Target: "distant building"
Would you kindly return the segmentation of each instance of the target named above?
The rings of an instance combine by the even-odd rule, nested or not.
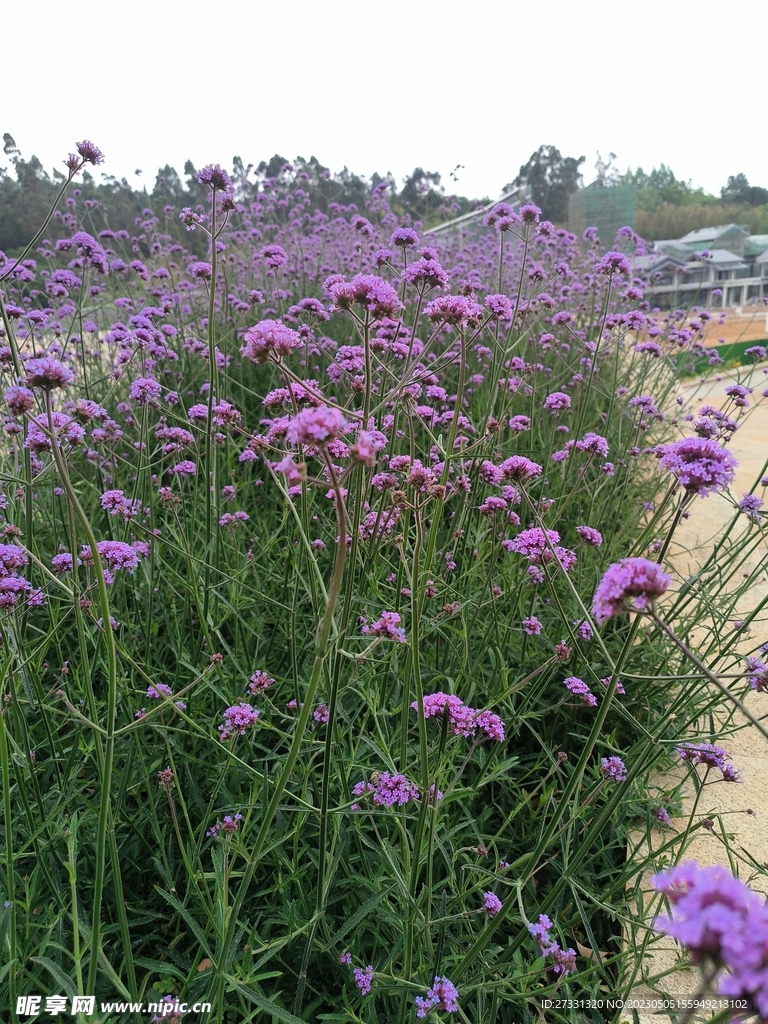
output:
[[[570,194],[568,204],[568,229],[582,239],[587,227],[595,227],[603,246],[608,249],[612,248],[617,231],[624,225],[634,229],[637,201],[637,190],[635,185],[601,185],[594,184]]]
[[[523,205],[531,200],[530,192],[525,185],[506,192],[497,200],[461,216],[445,222],[422,232],[423,236],[438,237],[460,234],[472,240],[494,229],[485,226],[483,222],[486,216],[499,202],[506,202],[512,209],[517,210]]]
[[[661,308],[700,306],[708,308],[725,306],[736,307],[755,305],[768,295],[768,235],[750,235],[741,225],[727,224],[694,230],[679,239],[657,241],[649,254],[635,258],[635,268],[644,273],[650,285],[647,294],[650,301]]]

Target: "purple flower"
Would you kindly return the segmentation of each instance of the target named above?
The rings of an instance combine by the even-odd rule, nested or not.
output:
[[[363,782],[357,783],[352,790],[354,796],[358,797],[371,793],[374,804],[378,806],[400,806],[419,798],[419,787],[402,774],[383,772],[372,776],[373,781],[369,783]]]
[[[5,400],[9,411],[13,416],[20,417],[25,413],[30,411],[34,406],[34,395],[28,388],[16,385],[11,387],[5,394]]]
[[[579,451],[588,453],[591,455],[599,455],[604,458],[608,456],[609,448],[607,440],[600,435],[588,431],[581,440],[576,441],[575,448]]]
[[[701,867],[694,861],[688,861],[650,879],[654,888],[665,895],[671,905],[671,916],[657,916],[653,925],[655,929],[673,937],[687,948],[692,960],[696,963],[706,960],[733,968],[732,982],[739,980],[741,972],[759,982],[755,987],[764,1000],[768,995],[768,984],[765,979],[765,971],[768,966],[768,923],[762,901],[755,893],[722,866]],[[729,982],[728,990],[739,987],[744,995],[744,988]],[[756,967],[762,967],[762,978],[757,971]],[[750,949],[745,957],[743,947]]]
[[[405,630],[398,625],[402,619],[398,613],[391,611],[383,611],[380,617],[371,624],[364,623],[361,627],[361,631],[365,634],[395,640],[399,642],[406,642]]]
[[[156,683],[151,685],[147,688],[146,695],[148,698],[160,700],[164,697],[172,697],[172,689],[168,684],[162,683]]]
[[[353,304],[360,305],[371,314],[374,320],[394,317],[402,306],[394,288],[382,278],[374,275],[358,274],[349,282],[342,280],[333,283],[329,289],[338,309],[350,309]]]
[[[192,263],[189,267],[189,272],[191,276],[201,280],[211,280],[213,268],[209,262],[199,261]]]
[[[549,530],[545,531],[537,526],[523,531],[511,540],[502,542],[505,549],[523,555],[534,565],[545,565],[555,561],[567,572],[577,560],[574,552],[559,545],[560,536],[557,531]]]
[[[516,434],[529,430],[531,426],[531,422],[529,417],[522,415],[513,415],[509,421],[509,428]]]
[[[322,703],[317,705],[313,712],[313,718],[316,722],[325,724],[329,721],[330,713],[328,706]]]
[[[437,298],[428,303],[425,311],[428,318],[434,322],[463,326],[469,323],[476,324],[480,323],[483,314],[482,307],[477,303],[467,297],[449,295]]]
[[[722,748],[712,744],[707,743],[703,744],[686,744],[676,749],[681,759],[695,766],[700,764],[718,769],[722,774],[724,781],[733,782],[741,782],[741,773],[730,764],[730,755]]]
[[[423,291],[437,287],[444,287],[449,280],[446,273],[436,260],[421,258],[405,269],[402,274],[402,279],[408,283],[413,284],[418,288]]]
[[[459,993],[451,981],[446,977],[440,977],[436,976],[432,986],[427,991],[425,997],[416,997],[415,1002],[417,1019],[423,1019],[433,1009],[438,1009],[448,1013],[457,1013]]]
[[[275,683],[275,680],[262,670],[258,670],[251,675],[248,690],[249,694],[256,695],[262,692]]]
[[[571,400],[569,396],[562,392],[553,392],[544,400],[544,408],[551,412],[555,412],[566,409],[571,408]]]
[[[580,526],[576,528],[576,533],[584,540],[591,545],[596,546],[602,545],[603,541],[602,534],[597,530],[588,526]]]
[[[490,315],[492,320],[511,321],[513,314],[513,305],[510,299],[506,295],[500,294],[491,294],[486,296],[485,301],[485,306]]]
[[[174,466],[168,471],[170,475],[187,476],[194,476],[197,471],[197,466],[192,460],[184,460]]]
[[[542,624],[535,616],[531,616],[523,620],[523,630],[529,635],[539,635],[542,630]]]
[[[31,388],[40,388],[46,390],[50,390],[57,387],[66,387],[74,381],[75,375],[70,369],[60,362],[47,356],[42,358],[30,360],[26,363],[27,385]]]
[[[556,941],[552,940],[549,931],[553,926],[551,921],[546,915],[542,914],[537,922],[528,923],[528,929],[531,935],[537,940],[541,953],[545,956],[552,956],[555,962],[553,968],[554,972],[564,977],[574,972],[576,968],[575,958],[576,954],[572,948],[562,949]]]
[[[523,456],[514,455],[503,462],[499,468],[505,480],[529,480],[542,474],[542,466]]]
[[[202,184],[208,184],[213,191],[217,191],[230,192],[232,188],[231,180],[228,174],[217,164],[210,164],[203,167],[196,175],[197,181]]]
[[[696,437],[687,437],[668,445],[659,446],[656,451],[661,453],[660,465],[674,474],[682,486],[691,494],[698,494],[705,497],[712,493],[727,488],[733,479],[737,462],[730,452],[708,438]]]
[[[670,824],[671,820],[670,814],[666,808],[662,807],[659,807],[654,810],[654,817],[663,824]]]
[[[764,502],[756,495],[750,493],[744,493],[742,499],[738,503],[739,509],[746,514],[750,521],[759,523],[760,519],[758,512]]]
[[[108,540],[97,542],[97,549],[100,557],[112,571],[123,569],[132,574],[139,565],[139,556],[137,550],[132,546],[124,542]],[[93,559],[90,546],[84,545],[81,550],[80,557],[85,565],[93,565]]]
[[[98,165],[102,164],[104,160],[104,156],[102,152],[95,144],[88,140],[84,140],[76,144],[76,148],[77,152],[84,162],[94,165]]]
[[[504,740],[504,727],[500,717],[488,711],[479,712],[463,703],[458,696],[440,691],[423,697],[423,703],[425,720],[448,712],[449,725],[454,734],[467,737],[473,735],[479,726],[491,739]],[[418,702],[411,702],[411,709],[418,710]]]
[[[597,621],[602,624],[614,615],[633,610],[645,611],[652,606],[655,599],[665,592],[672,578],[665,573],[657,563],[644,558],[627,558],[610,566],[599,583],[593,599],[592,610]]]
[[[581,699],[583,703],[589,706],[595,706],[597,703],[597,699],[584,681],[579,678],[575,677],[568,677],[563,681],[566,688],[573,694]]]
[[[354,968],[353,973],[356,984],[362,996],[367,995],[371,990],[372,980],[374,969],[372,965],[368,965],[364,968]]]
[[[267,266],[273,269],[277,269],[285,265],[288,261],[288,256],[284,249],[280,246],[275,244],[270,244],[262,248],[260,254]]]
[[[415,231],[406,227],[396,228],[393,232],[390,239],[390,244],[404,248],[414,246],[418,244],[419,238]]]
[[[69,553],[60,553],[52,558],[51,562],[52,570],[56,575],[60,575],[66,572],[71,572],[73,567],[73,556]],[[77,564],[82,565],[81,559],[77,559]]]
[[[625,765],[621,758],[617,756],[602,758],[600,771],[603,776],[617,782],[622,782],[626,780],[627,776],[627,770]]]
[[[614,251],[608,251],[595,265],[595,272],[610,275],[618,273],[625,275],[630,275],[632,271],[631,265],[626,256],[622,253]]]
[[[496,894],[492,892],[485,892],[483,895],[483,908],[487,913],[489,917],[493,917],[501,910],[503,905],[502,902]]]
[[[321,445],[326,444],[336,438],[346,430],[349,425],[340,410],[329,406],[322,405],[309,407],[302,410],[290,420],[286,433],[287,438],[291,444],[314,445]]]
[[[217,821],[205,834],[210,837],[215,837],[220,834],[231,835],[238,831],[239,823],[243,819],[243,815],[239,812],[234,815],[226,815],[221,822]]]
[[[130,398],[139,405],[156,404],[161,394],[161,386],[155,379],[140,377],[131,383],[129,393]]]
[[[350,965],[352,962],[352,956],[349,951],[345,951],[339,958],[339,964],[344,965]]]
[[[257,363],[265,362],[271,355],[275,357],[286,356],[294,349],[302,345],[302,339],[298,332],[288,327],[280,320],[265,320],[258,323],[246,331],[244,336],[245,344],[240,350],[243,356]]]
[[[246,731],[255,725],[260,714],[259,710],[246,702],[241,702],[228,708],[223,712],[224,724],[218,726],[221,742],[227,741],[232,735],[245,735]]]

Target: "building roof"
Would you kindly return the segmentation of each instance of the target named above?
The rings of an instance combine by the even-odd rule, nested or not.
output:
[[[768,250],[768,234],[761,234],[757,235],[750,235],[745,244],[745,255],[753,255],[757,256]]]
[[[664,252],[655,251],[646,255],[635,257],[634,264],[635,269],[641,271],[656,270],[666,265],[670,265],[676,268],[681,268],[684,264],[684,260],[677,255]]]
[[[739,225],[732,223],[731,224],[721,225],[702,228],[692,230],[676,241],[681,244],[687,247],[694,245],[703,245],[709,242],[715,241],[718,237],[727,232],[735,230],[747,235],[746,230]]]
[[[701,250],[692,254],[688,257],[688,261],[700,261],[703,263],[716,265],[720,269],[740,269],[745,267],[746,265],[739,256],[727,250],[721,249],[714,249],[712,250]],[[708,253],[704,257],[703,253]]]
[[[768,263],[768,249],[762,253],[763,254],[758,255],[755,262],[758,264]]]
[[[525,202],[529,201],[529,195],[525,187],[521,186],[508,191],[501,195],[499,199],[451,220],[442,223],[423,232],[423,237],[443,233],[466,226],[482,218],[495,207],[498,203],[505,202],[513,208],[518,208]]]

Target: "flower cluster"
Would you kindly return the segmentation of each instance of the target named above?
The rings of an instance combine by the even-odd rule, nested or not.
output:
[[[474,736],[479,727],[488,737],[501,742],[505,737],[504,725],[499,716],[489,711],[478,711],[466,705],[457,696],[440,691],[423,697],[424,717],[427,719],[447,713],[450,728],[456,736]],[[411,702],[411,709],[418,710],[418,702]]]
[[[575,958],[577,953],[572,948],[562,949],[558,943],[551,938],[550,934],[553,924],[548,915],[540,914],[538,921],[528,924],[528,930],[538,943],[542,956],[551,956],[554,960],[553,969],[555,973],[564,977],[575,972],[576,968]]]
[[[672,578],[662,570],[658,563],[639,557],[624,559],[610,566],[603,576],[595,592],[592,607],[593,614],[599,623],[603,623],[613,616],[626,611],[646,611],[652,607],[655,600],[665,592]]]
[[[768,910],[762,898],[721,865],[701,866],[694,861],[687,861],[651,878],[652,885],[669,900],[671,914],[658,916],[654,922],[655,929],[674,938],[686,948],[693,963],[722,969],[717,990],[720,996],[745,1001],[744,1015],[756,1014],[764,1021],[768,1016]]]
[[[423,1019],[434,1009],[438,1009],[448,1013],[457,1013],[459,993],[451,981],[446,977],[440,977],[436,976],[432,985],[427,991],[424,997],[416,997],[415,1001],[416,1007],[416,1015],[417,1019]]]

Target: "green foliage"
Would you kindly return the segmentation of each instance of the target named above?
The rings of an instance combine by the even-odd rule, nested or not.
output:
[[[530,157],[526,164],[522,165],[515,180],[504,187],[504,191],[526,184],[531,190],[532,201],[541,208],[544,216],[555,223],[562,224],[566,222],[568,209],[568,198],[581,184],[581,172],[580,167],[586,158],[563,157],[556,147],[549,145],[542,145]]]

